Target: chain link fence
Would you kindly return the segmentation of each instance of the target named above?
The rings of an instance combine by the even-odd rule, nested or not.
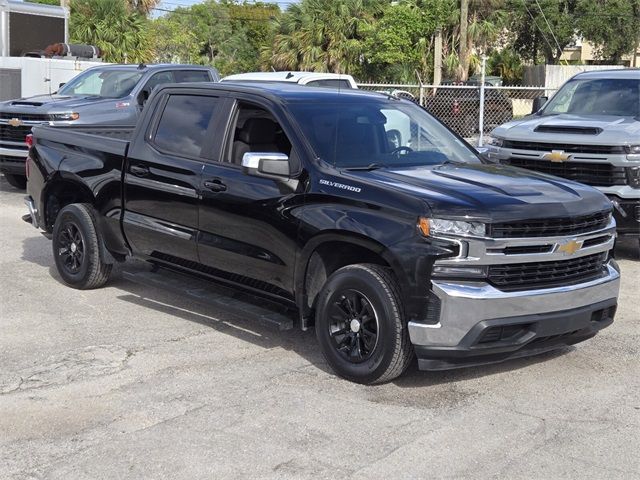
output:
[[[358,83],[360,89],[385,93],[412,100],[426,108],[432,114],[437,117],[457,133],[475,143],[480,135],[481,124],[483,134],[488,134],[496,127],[513,119],[521,118],[532,113],[533,99],[539,96],[550,95],[555,91],[541,87],[492,86],[466,85],[438,85],[367,83]],[[484,103],[481,109],[481,102],[482,90],[484,90]]]

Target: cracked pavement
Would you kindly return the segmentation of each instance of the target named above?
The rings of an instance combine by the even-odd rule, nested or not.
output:
[[[312,332],[277,332],[210,305],[200,305],[169,291],[134,283],[122,277],[122,271],[144,270],[139,262],[122,265],[104,289],[80,292],[63,286],[54,268],[50,242],[19,218],[24,214],[23,193],[12,189],[0,175],[0,479],[290,479],[430,479],[434,478],[557,479],[640,478],[640,301],[640,263],[633,242],[621,242],[617,250],[623,274],[622,290],[616,322],[596,337],[574,347],[536,357],[491,366],[436,373],[418,372],[415,364],[397,381],[373,388],[352,384],[333,376],[319,352]]]

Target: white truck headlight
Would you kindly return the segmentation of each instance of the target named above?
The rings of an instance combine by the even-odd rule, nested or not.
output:
[[[484,223],[453,220],[420,218],[418,225],[419,229],[423,235],[430,236],[442,234],[466,236],[483,237],[486,235],[486,227]]]

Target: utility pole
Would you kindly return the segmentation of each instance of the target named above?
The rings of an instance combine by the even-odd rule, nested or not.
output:
[[[468,54],[467,43],[468,33],[467,29],[468,25],[468,18],[469,0],[461,0],[460,17],[460,43],[459,50],[460,72],[460,81],[467,81],[469,63],[468,65]]]
[[[434,67],[433,84],[438,86],[441,82],[442,78],[442,43],[443,45],[442,36],[442,29],[438,28],[435,35],[434,50]]]

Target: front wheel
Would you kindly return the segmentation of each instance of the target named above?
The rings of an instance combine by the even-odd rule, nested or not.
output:
[[[54,257],[57,269],[64,282],[73,288],[82,289],[89,289],[101,287],[108,279],[113,265],[102,261],[100,253],[100,240],[93,209],[89,204],[72,204],[63,208],[59,213],[56,219],[53,231],[52,243]]]
[[[387,382],[401,375],[408,366],[413,355],[406,324],[403,317],[398,285],[390,271],[378,265],[368,264],[356,264],[341,268],[330,276],[319,295],[316,307],[316,334],[322,351],[326,360],[337,374],[356,383],[370,384]]]

